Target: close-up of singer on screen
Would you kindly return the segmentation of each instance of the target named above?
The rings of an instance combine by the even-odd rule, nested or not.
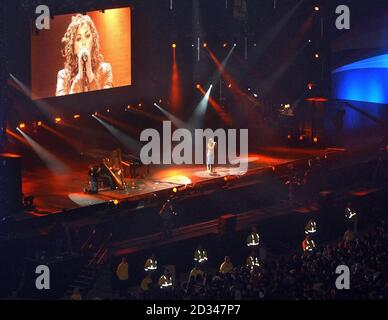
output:
[[[87,15],[78,14],[72,17],[72,21],[68,27],[66,32],[62,39],[63,46],[62,54],[65,59],[64,64],[64,69],[60,70],[57,75],[56,96],[60,96],[65,95],[103,89],[108,89],[113,87],[113,76],[111,64],[105,62],[101,53],[100,54],[99,34],[91,18]]]

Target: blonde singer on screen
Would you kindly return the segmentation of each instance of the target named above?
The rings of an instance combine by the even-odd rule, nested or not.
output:
[[[64,47],[62,51],[63,57],[65,58],[64,69],[60,70],[57,77],[56,96],[59,96],[96,90],[105,89],[113,88],[113,78],[111,64],[103,62],[103,57],[100,53],[99,46],[99,37],[98,32],[91,18],[87,15],[79,14],[73,17],[62,40]]]

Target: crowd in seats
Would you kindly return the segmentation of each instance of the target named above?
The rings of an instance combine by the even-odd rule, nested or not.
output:
[[[160,289],[148,274],[142,283],[140,293],[132,298],[145,299],[173,299],[200,300],[215,299],[256,300],[278,299],[299,300],[364,299],[388,299],[388,273],[386,268],[388,261],[388,223],[382,219],[374,228],[357,237],[350,228],[346,231],[343,238],[331,244],[319,247],[310,252],[299,252],[292,255],[269,259],[255,267],[246,265],[234,266],[228,255],[214,273],[203,271],[201,265],[196,264],[189,274],[189,280],[181,285],[175,282],[173,286]],[[336,288],[336,280],[338,276],[335,269],[342,264],[348,266],[350,271],[350,290],[340,290]]]

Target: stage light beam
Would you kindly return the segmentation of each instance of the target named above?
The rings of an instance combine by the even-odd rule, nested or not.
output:
[[[94,118],[104,127],[118,140],[130,151],[134,153],[137,157],[140,153],[141,145],[139,142],[123,132],[102,119],[100,117],[93,115],[93,119]]]
[[[51,172],[55,175],[57,175],[57,176],[66,174],[69,172],[69,168],[58,158],[53,154],[39,144],[24,132],[18,128],[17,127],[17,131],[22,135],[29,145],[46,165]]]
[[[203,124],[203,119],[207,109],[211,90],[212,90],[213,85],[210,85],[209,88],[200,102],[195,109],[193,113],[190,118],[189,123],[191,128],[201,128]]]
[[[159,109],[177,128],[186,128],[188,127],[186,123],[175,116],[160,106],[155,102],[153,105]]]
[[[182,103],[182,95],[181,84],[180,80],[179,71],[176,55],[176,51],[174,45],[173,48],[173,61],[171,78],[170,87],[170,94],[171,108],[173,112],[176,112],[181,105]],[[158,103],[161,103],[161,99],[160,102]]]

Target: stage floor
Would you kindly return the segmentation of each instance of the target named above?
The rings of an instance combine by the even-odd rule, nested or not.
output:
[[[102,190],[97,194],[86,194],[82,191],[88,184],[88,166],[91,162],[74,159],[74,161],[66,163],[68,171],[59,175],[55,175],[46,167],[40,166],[33,168],[24,167],[22,188],[25,196],[34,195],[35,212],[31,215],[37,215],[57,212],[100,203],[116,199],[126,199],[171,188],[217,178],[224,176],[241,174],[235,166],[216,166],[216,175],[209,175],[204,165],[151,165],[149,174],[146,179],[137,179],[133,181],[126,181],[127,186],[125,190]],[[257,153],[251,154],[240,159],[248,162],[248,171],[281,165],[298,160],[321,157],[330,152],[326,149],[292,148],[280,147],[269,147],[260,149]]]

